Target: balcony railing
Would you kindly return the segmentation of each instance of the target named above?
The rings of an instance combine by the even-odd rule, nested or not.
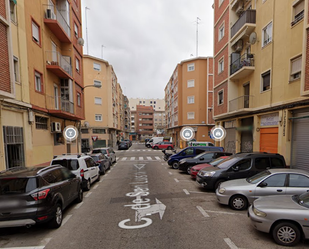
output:
[[[231,28],[231,39],[246,23],[250,23],[255,24],[256,22],[256,10],[246,10],[236,22]]]
[[[54,51],[46,51],[46,61],[47,67],[50,66],[50,69],[55,69],[56,71],[59,66],[62,70],[53,72],[56,74],[60,77],[62,78],[66,78],[60,75],[62,74],[65,72],[66,74],[72,77],[72,67],[70,61],[71,61],[71,57],[62,55],[58,52]],[[63,70],[64,72],[60,72]]]
[[[51,22],[47,20],[57,21],[58,24],[62,29],[65,33],[65,34],[70,40],[71,35],[70,33],[70,29],[69,20],[66,20],[65,16],[69,16],[67,12],[67,10],[60,10],[54,5],[49,5],[43,4],[44,11],[45,15],[46,24],[50,27],[52,31],[56,33],[56,36],[60,34],[60,40],[64,42],[69,42],[61,33],[62,31],[54,25],[52,24],[56,22]]]
[[[74,103],[69,100],[62,97],[48,96],[47,95],[47,99],[48,109],[51,110],[56,110],[69,113],[72,114],[74,114]]]
[[[233,61],[232,62],[230,66],[230,75],[232,75],[239,70],[244,67],[254,67],[254,55],[252,54],[248,54],[246,53],[241,56]],[[236,54],[235,52],[234,55]]]
[[[237,111],[248,108],[251,108],[252,106],[252,102],[253,96],[251,95],[244,95],[230,101],[229,102],[229,110],[230,112]]]

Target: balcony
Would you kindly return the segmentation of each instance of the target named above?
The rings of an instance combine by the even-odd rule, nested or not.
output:
[[[65,99],[62,97],[46,96],[47,100],[47,108],[51,114],[60,118],[78,120],[82,119],[81,118],[75,115],[74,112],[74,103],[67,99]]]
[[[252,33],[256,26],[256,10],[246,10],[240,17],[236,22],[231,28],[231,45],[235,44],[238,40],[245,36],[245,35],[248,36]]]
[[[72,67],[70,61],[71,61],[71,57],[62,55],[58,52],[50,51],[46,51],[46,68],[54,74],[58,76],[60,78],[72,78]]]
[[[56,6],[52,5],[48,5],[44,4],[43,7],[45,15],[44,20],[44,22],[60,41],[66,43],[71,43],[70,35],[71,36],[70,32],[69,20],[66,20],[65,16],[69,16],[69,12],[68,14],[66,10],[59,10]]]
[[[251,95],[244,95],[230,101],[229,102],[229,112],[237,112],[246,113],[251,111],[252,106],[253,96]]]
[[[239,53],[232,53],[231,56],[232,62],[230,66],[230,79],[233,80],[238,80],[245,77],[249,75],[255,70],[254,61],[254,56],[253,54],[249,54],[245,53],[241,57]]]

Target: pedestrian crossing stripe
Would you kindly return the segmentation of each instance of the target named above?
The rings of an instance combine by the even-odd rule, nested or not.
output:
[[[117,158],[118,162],[119,160],[122,161],[129,161],[127,160],[132,161],[160,161],[161,159],[160,157],[156,156],[157,157],[152,158],[154,157],[146,157],[144,160],[144,157],[125,157]]]

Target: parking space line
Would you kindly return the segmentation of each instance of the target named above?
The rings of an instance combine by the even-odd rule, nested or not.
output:
[[[178,183],[180,181],[176,178],[173,179]]]
[[[103,182],[103,180],[102,178],[99,182],[101,182],[99,183]]]
[[[210,217],[201,206],[196,206],[199,211],[201,212],[204,217]]]
[[[188,191],[191,193],[206,194],[205,192],[197,191]]]
[[[78,209],[82,206],[83,202],[81,202],[75,206],[74,209]]]
[[[213,213],[223,214],[234,215],[245,215],[242,213],[237,213],[229,212],[219,211],[205,210],[205,211]]]
[[[228,238],[224,238],[224,240],[228,246],[232,249],[238,249],[238,247]]]
[[[139,157],[139,160],[143,160],[143,157]]]
[[[151,157],[147,157],[147,160],[152,160],[152,158]]]
[[[171,175],[173,174],[171,172],[167,172]]]
[[[184,194],[190,195],[189,191],[187,189],[183,189],[183,191],[186,193]]]
[[[93,192],[88,192],[86,196],[84,197],[89,197],[92,193]]]
[[[126,157],[124,157],[120,160],[123,161],[124,161],[128,158]]]
[[[64,218],[62,222],[62,226],[73,216],[71,215],[66,215],[66,217]]]
[[[97,184],[96,184],[93,189],[97,189],[99,185]]]
[[[135,157],[131,157],[130,159],[131,161],[135,160]]]

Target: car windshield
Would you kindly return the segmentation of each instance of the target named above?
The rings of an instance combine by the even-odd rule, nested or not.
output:
[[[216,166],[220,163],[229,158],[218,158],[209,163],[210,165],[215,166]]]
[[[307,193],[304,193],[300,195],[295,195],[292,197],[294,201],[298,203],[298,204],[307,208],[309,208],[309,193],[305,192]]]
[[[60,160],[54,160],[52,161],[52,165],[60,164],[60,165],[65,167],[70,170],[77,170],[79,167],[78,161],[75,159],[64,159]]]
[[[246,179],[247,182],[252,184],[256,184],[257,183],[263,179],[267,176],[268,176],[272,173],[267,170],[262,172],[261,172],[253,176]]]
[[[236,162],[239,161],[240,158],[238,157],[230,157],[228,158],[220,163],[220,164],[217,165],[218,168],[222,169],[226,169],[228,168]]]
[[[197,159],[204,156],[206,153],[204,153],[206,152],[202,153],[194,157],[194,159]]]
[[[14,178],[0,179],[0,195],[5,195],[18,194],[27,193],[37,188],[37,183],[36,178],[32,177],[33,178]]]
[[[94,160],[95,162],[99,160],[99,156],[91,156]]]

